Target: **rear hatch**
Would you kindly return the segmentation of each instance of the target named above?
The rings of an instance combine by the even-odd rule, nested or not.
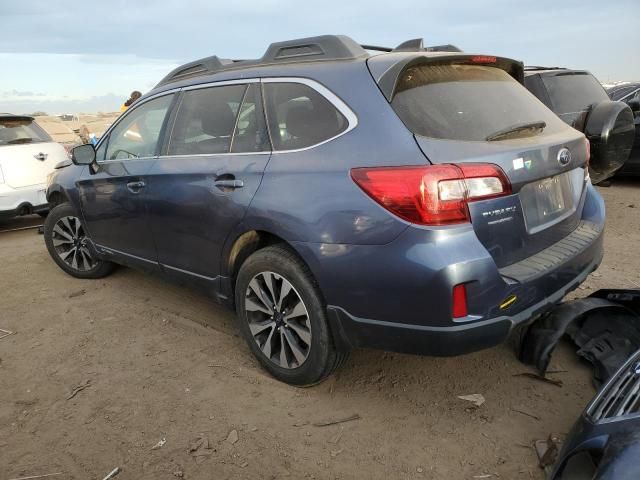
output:
[[[63,146],[52,141],[48,134],[29,117],[7,115],[0,117],[0,167],[4,183],[13,188],[22,188],[45,183],[47,175],[53,170],[55,165],[68,158]]]
[[[569,127],[521,85],[521,64],[501,58],[482,56],[456,55],[455,56],[417,57],[394,72],[392,67],[378,80],[383,92],[392,84],[393,89],[389,99],[392,107],[414,136],[420,148],[430,163],[464,165],[463,170],[476,163],[498,165],[508,180],[503,193],[495,195],[480,194],[477,201],[468,201],[469,218],[479,239],[491,254],[499,267],[509,265],[535,254],[564,238],[579,225],[586,181],[587,145],[584,135]],[[394,82],[384,77],[388,74],[396,76]]]

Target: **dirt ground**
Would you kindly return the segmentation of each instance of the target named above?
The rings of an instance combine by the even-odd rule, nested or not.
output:
[[[340,371],[323,384],[304,390],[278,383],[262,371],[237,333],[233,315],[201,295],[123,267],[103,281],[81,281],[67,276],[50,260],[41,237],[34,229],[0,234],[0,328],[16,332],[0,340],[0,479],[60,473],[46,479],[102,479],[116,467],[122,468],[117,480],[284,478],[451,479],[497,478],[506,479],[543,479],[531,443],[553,432],[566,433],[594,391],[588,366],[580,363],[568,345],[561,345],[552,358],[553,377],[563,381],[562,388],[513,375],[531,370],[519,363],[507,345],[458,358],[430,358],[361,350],[355,351]],[[605,263],[574,295],[584,295],[600,287],[640,287],[640,181],[620,180],[601,190],[608,207]],[[487,401],[476,410],[457,396],[480,393]],[[361,418],[346,423],[321,427],[312,424],[355,415]],[[32,217],[0,225],[0,229],[35,223]]]

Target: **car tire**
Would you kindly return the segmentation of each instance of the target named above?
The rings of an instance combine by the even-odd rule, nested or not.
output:
[[[318,287],[309,269],[293,252],[283,245],[273,245],[257,251],[247,258],[238,272],[235,288],[235,302],[240,328],[251,350],[263,367],[277,379],[294,386],[310,386],[321,382],[345,361],[350,352],[336,349],[329,328],[325,304]]]
[[[86,236],[79,216],[73,207],[68,202],[57,206],[50,211],[44,223],[44,237],[47,250],[52,258],[60,268],[73,277],[85,279],[95,279],[102,278],[110,274],[115,267],[114,263],[94,258],[86,246]]]

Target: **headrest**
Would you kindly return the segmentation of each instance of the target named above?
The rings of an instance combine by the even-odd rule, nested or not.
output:
[[[199,114],[201,121],[202,131],[207,134],[216,137],[227,136],[231,136],[235,125],[236,116],[229,105],[225,102],[211,102],[206,105],[200,110]]]
[[[340,126],[335,112],[331,106],[317,101],[313,106],[308,103],[305,105],[294,106],[288,110],[286,118],[286,124],[287,132],[298,139],[304,139],[306,143],[310,144],[315,143],[323,138],[328,138],[338,133]]]

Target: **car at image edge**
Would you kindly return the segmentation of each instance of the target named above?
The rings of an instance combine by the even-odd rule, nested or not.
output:
[[[591,400],[576,422],[566,439],[548,480],[630,480],[640,478],[640,405],[640,352],[635,352],[599,390],[595,397]]]
[[[45,216],[49,209],[49,205],[46,198],[46,188],[47,176],[59,162],[68,161],[68,155],[63,146],[53,141],[49,135],[35,122],[33,117],[0,113],[0,219],[7,219],[17,216],[35,213]]]
[[[635,136],[632,150],[629,158],[621,169],[617,173],[622,176],[640,176],[640,82],[626,82],[622,84],[605,88],[608,94],[612,100],[619,101],[627,103],[633,112],[634,116]]]
[[[541,101],[558,115],[564,122],[585,134],[590,143],[591,156],[589,168],[592,181],[597,184],[609,178],[622,169],[629,158],[633,143],[634,131],[632,111],[625,103],[611,100],[603,87],[589,71],[555,67],[525,66],[525,86]]]
[[[341,364],[352,347],[370,347],[418,354],[457,355],[500,344],[516,328],[549,310],[601,263],[605,203],[588,180],[588,144],[584,135],[568,126],[524,88],[522,63],[495,56],[429,51],[413,40],[390,52],[372,55],[347,36],[324,36],[273,43],[261,59],[238,61],[209,57],[178,67],[135,104],[104,134],[96,148],[89,144],[73,149],[73,166],[60,169],[51,177],[47,195],[55,207],[45,222],[45,242],[54,261],[66,272],[78,278],[100,278],[110,273],[115,264],[129,265],[200,287],[237,311],[240,329],[259,362],[278,379],[298,386],[318,383]]]

